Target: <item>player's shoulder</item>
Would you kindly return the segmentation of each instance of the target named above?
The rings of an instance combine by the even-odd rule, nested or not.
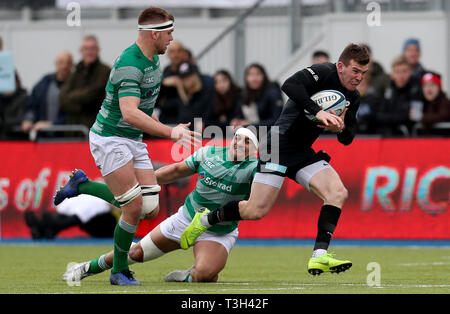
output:
[[[336,69],[336,65],[332,63],[328,63],[315,64],[308,67],[303,70],[305,72],[309,73],[314,79],[317,83],[317,81],[325,79],[337,71]]]
[[[145,59],[141,52],[139,48],[135,43],[124,50],[120,56],[115,60],[114,65],[115,68],[128,67],[133,67],[143,71],[146,64]]]

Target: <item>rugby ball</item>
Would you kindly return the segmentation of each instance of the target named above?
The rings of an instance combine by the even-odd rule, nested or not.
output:
[[[311,96],[311,101],[312,100],[320,107],[326,112],[330,112],[331,110],[335,111],[336,115],[340,116],[347,106],[347,102],[345,96],[341,92],[334,90],[325,90],[317,93]],[[318,121],[315,116],[311,114],[305,109],[305,114],[308,119],[312,121],[316,122]]]

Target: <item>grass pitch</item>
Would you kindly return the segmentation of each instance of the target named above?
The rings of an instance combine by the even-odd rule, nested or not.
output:
[[[220,274],[218,283],[191,284],[187,283],[166,283],[163,278],[171,270],[189,268],[193,263],[192,249],[187,251],[175,251],[151,262],[131,266],[136,278],[143,283],[140,287],[120,287],[109,285],[109,271],[84,279],[79,286],[70,286],[60,279],[68,263],[90,260],[110,250],[111,246],[83,245],[0,245],[0,293],[5,294],[37,293],[78,294],[137,294],[141,293],[158,294],[337,294],[446,294],[450,293],[450,248],[370,247],[338,247],[332,248],[337,258],[351,260],[354,266],[344,273],[336,274],[325,273],[317,277],[311,276],[305,269],[311,253],[311,247],[293,246],[237,246],[233,248],[226,267]],[[379,279],[380,286],[369,286],[366,281],[369,276],[369,282]],[[378,263],[379,274],[375,273],[377,268],[368,268],[372,262]]]

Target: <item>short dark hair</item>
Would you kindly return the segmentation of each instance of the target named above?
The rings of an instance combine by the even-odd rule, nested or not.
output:
[[[350,62],[352,59],[356,62],[361,65],[366,65],[370,63],[370,54],[366,46],[362,44],[349,44],[344,50],[341,55],[338,61],[343,63],[347,66]]]
[[[329,54],[326,52],[322,50],[318,50],[313,53],[312,58],[323,57],[330,59],[329,58]]]
[[[153,6],[150,6],[139,14],[138,20],[138,24],[142,25],[143,24],[147,23],[162,22],[167,20],[171,20],[174,21],[174,16],[165,10],[161,8]]]

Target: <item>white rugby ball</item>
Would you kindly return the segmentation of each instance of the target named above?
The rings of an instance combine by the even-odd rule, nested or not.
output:
[[[347,102],[345,96],[341,92],[334,90],[325,90],[317,93],[311,96],[311,101],[312,100],[320,107],[325,111],[329,112],[334,109],[336,115],[340,116],[347,106]],[[305,109],[305,114],[307,118],[311,120],[316,122],[318,121],[315,116],[311,114]]]

